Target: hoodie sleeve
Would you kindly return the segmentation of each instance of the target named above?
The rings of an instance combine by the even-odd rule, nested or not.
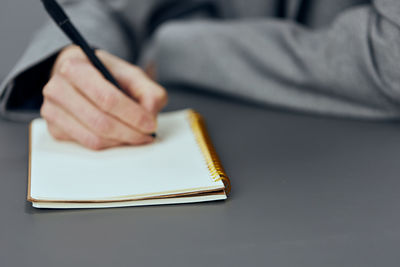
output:
[[[206,89],[273,106],[286,108],[297,111],[352,118],[377,119],[400,119],[400,0],[375,0],[372,4],[355,7],[344,11],[327,27],[313,30],[301,26],[290,21],[264,18],[233,21],[172,22],[161,27],[156,34],[155,43],[156,51],[154,60],[157,67],[157,80],[164,84],[182,84]]]

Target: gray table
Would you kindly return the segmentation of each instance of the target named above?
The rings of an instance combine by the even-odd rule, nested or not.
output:
[[[400,262],[400,126],[396,124],[361,122],[314,117],[270,110],[214,96],[182,91],[172,91],[169,109],[192,107],[204,114],[218,152],[231,178],[233,190],[230,199],[223,202],[181,205],[92,210],[36,210],[25,200],[27,175],[27,124],[0,121],[0,266],[7,266],[175,266],[363,266],[399,266]]]

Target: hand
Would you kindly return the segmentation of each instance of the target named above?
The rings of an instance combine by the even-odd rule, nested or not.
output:
[[[92,65],[80,48],[73,46],[69,46],[60,53],[54,65],[50,79],[43,90],[44,101],[41,110],[41,116],[47,121],[49,130],[53,137],[59,140],[75,141],[88,148],[98,150],[126,144],[131,145],[138,145],[152,142],[154,138],[150,134],[156,131],[156,115],[165,105],[167,101],[166,91],[159,85],[154,82],[139,68],[104,51],[97,51],[96,55],[100,58],[130,97],[120,91],[103,77],[101,73]]]

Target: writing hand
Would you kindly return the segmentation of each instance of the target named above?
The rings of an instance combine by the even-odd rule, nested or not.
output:
[[[93,66],[79,47],[69,46],[62,51],[57,58],[53,68],[50,80],[43,89],[44,102],[41,108],[41,116],[47,121],[49,130],[53,137],[59,140],[75,141],[88,148],[98,150],[126,144],[131,145],[138,145],[152,142],[153,138],[149,134],[156,131],[156,117],[158,113],[165,105],[167,101],[167,94],[164,88],[153,81],[139,68],[123,60],[104,51],[97,51],[96,53],[124,89],[127,95],[120,91],[102,76],[100,72]]]

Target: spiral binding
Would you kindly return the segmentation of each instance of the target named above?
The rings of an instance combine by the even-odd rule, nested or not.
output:
[[[212,178],[215,182],[218,181],[222,181],[224,184],[226,193],[229,194],[231,190],[231,186],[230,181],[224,169],[212,143],[208,133],[206,127],[204,120],[200,114],[190,109],[188,116],[192,130],[195,136],[197,142],[203,154]]]

